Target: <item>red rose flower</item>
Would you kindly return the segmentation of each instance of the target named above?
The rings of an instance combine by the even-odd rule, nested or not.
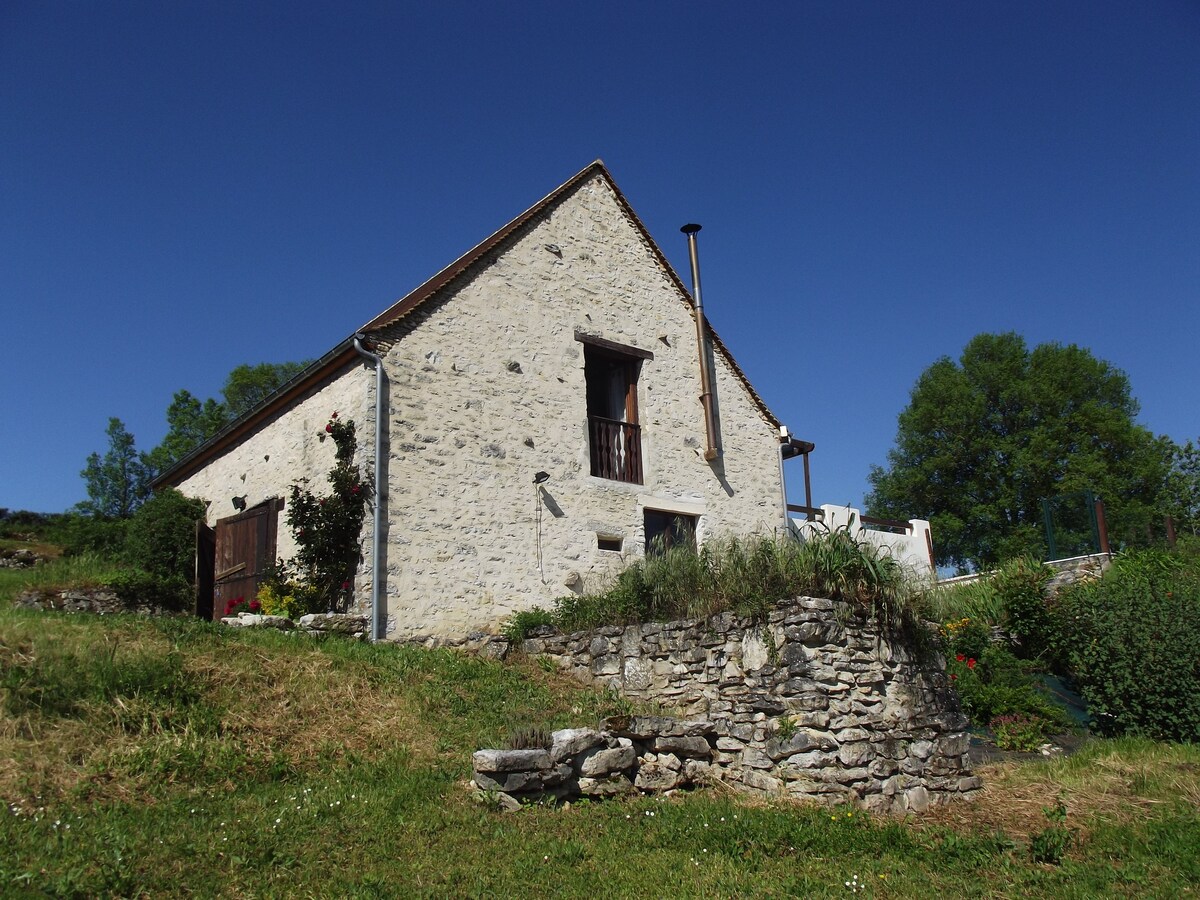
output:
[[[326,425],[325,430],[327,433],[331,433],[333,429],[332,423]]]
[[[956,660],[961,662],[965,660],[965,656],[963,654],[959,654],[957,655],[956,656]]]
[[[957,675],[952,673],[950,676],[951,680],[957,680]]]
[[[976,665],[976,659],[970,659],[966,662],[969,669],[974,669]]]
[[[331,416],[331,419],[337,419],[338,415],[337,411],[334,411]]]

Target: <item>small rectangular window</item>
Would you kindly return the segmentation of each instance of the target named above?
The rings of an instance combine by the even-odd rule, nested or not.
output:
[[[622,548],[622,539],[619,537],[612,537],[597,535],[597,549],[605,551],[620,552]]]
[[[647,555],[656,555],[664,553],[669,549],[680,548],[696,549],[696,534],[698,518],[693,515],[646,509],[644,514],[645,530],[645,543]]]

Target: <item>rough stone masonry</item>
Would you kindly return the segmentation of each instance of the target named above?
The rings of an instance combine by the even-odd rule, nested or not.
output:
[[[613,793],[614,786],[652,790],[682,786],[701,780],[718,780],[764,794],[853,803],[875,811],[920,812],[932,805],[976,794],[983,782],[970,771],[968,724],[936,658],[923,659],[899,641],[891,640],[861,612],[826,599],[798,598],[778,605],[763,623],[728,613],[709,620],[607,627],[571,634],[540,634],[523,641],[524,652],[545,655],[581,680],[680,711],[681,720],[660,717],[654,727],[625,724],[598,735],[595,746],[624,751],[622,767],[603,772],[603,791],[593,791],[596,772],[584,776],[581,760],[548,754],[552,777],[512,777],[517,770],[506,771],[518,797],[553,787],[555,795]],[[476,755],[477,783],[497,791],[496,766],[510,765],[508,758]]]

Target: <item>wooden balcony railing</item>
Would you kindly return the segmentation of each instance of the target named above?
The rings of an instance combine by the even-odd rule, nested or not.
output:
[[[597,416],[589,416],[589,437],[592,475],[603,478],[630,483],[643,484],[640,436],[640,428],[637,424],[626,423]]]

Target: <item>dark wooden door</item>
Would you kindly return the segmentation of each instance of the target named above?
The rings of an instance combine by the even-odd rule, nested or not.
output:
[[[202,520],[196,522],[196,569],[195,576],[196,598],[195,613],[198,618],[213,619],[215,548],[215,532]]]
[[[266,569],[275,560],[278,513],[282,504],[277,500],[268,500],[240,514],[217,521],[215,531],[215,562],[212,618],[218,621],[224,614],[229,601],[241,598],[247,601],[254,599]]]

